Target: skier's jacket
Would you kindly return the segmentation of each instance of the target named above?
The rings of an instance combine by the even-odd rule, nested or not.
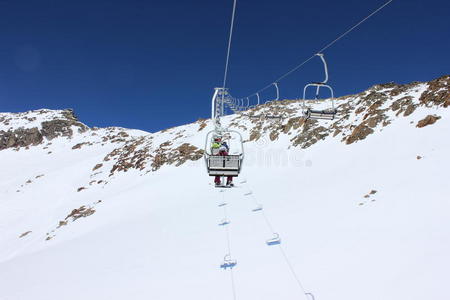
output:
[[[222,146],[225,147],[227,152],[229,152],[229,147],[227,143],[225,141],[224,143],[223,141]]]
[[[211,147],[213,148],[211,149],[219,149],[221,146],[222,145],[218,142],[214,142]]]

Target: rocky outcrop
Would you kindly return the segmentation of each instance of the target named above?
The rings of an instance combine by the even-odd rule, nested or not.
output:
[[[73,222],[80,218],[84,218],[89,216],[95,213],[95,209],[92,207],[81,206],[81,207],[77,209],[73,209],[71,213],[65,218],[65,221],[69,219]],[[67,223],[63,224],[66,225]],[[60,225],[61,227],[61,222]]]
[[[420,107],[433,108],[450,106],[450,76],[446,75],[426,83],[415,82],[407,84],[388,83],[376,85],[361,93],[342,97],[336,99],[338,113],[335,120],[331,121],[318,122],[313,120],[306,120],[300,115],[301,111],[298,101],[282,101],[262,105],[241,114],[232,120],[231,125],[237,128],[242,120],[252,123],[248,140],[256,142],[267,134],[271,141],[275,141],[282,135],[294,135],[291,139],[292,145],[303,148],[307,148],[330,136],[339,138],[348,145],[365,140],[369,136],[391,124],[394,117],[409,117]],[[428,116],[416,126],[420,128],[434,123],[440,118],[436,116]],[[279,114],[283,119],[279,122],[270,122],[263,116]],[[297,110],[293,109],[293,102]]]
[[[436,106],[442,106],[446,108],[450,106],[450,75],[446,75],[431,81],[428,84],[429,88],[422,94],[420,98],[420,102],[424,105],[428,107],[435,105]]]
[[[45,140],[51,140],[58,137],[65,137],[69,138],[73,136],[73,128],[77,128],[78,132],[81,133],[87,131],[88,127],[78,121],[72,110],[64,110],[56,119],[44,121],[40,123],[40,127],[26,128],[21,127],[6,131],[0,129],[0,151],[9,148],[18,148],[39,145]],[[7,118],[3,116],[1,121],[5,125],[9,125],[11,118]],[[20,118],[31,122],[36,121],[36,117],[25,117]],[[49,112],[42,109],[42,111],[30,112],[39,114]]]
[[[196,161],[203,157],[204,150],[198,148],[188,143],[184,143],[176,147],[175,147],[171,141],[167,141],[154,148],[151,140],[144,137],[142,137],[134,141],[128,143],[122,147],[114,150],[105,157],[104,161],[114,160],[115,162],[110,172],[110,176],[114,175],[117,172],[126,172],[131,169],[144,170],[148,167],[153,171],[156,171],[165,165],[172,165],[179,166],[188,161]]]
[[[107,155],[104,159],[104,161],[115,160],[115,163],[110,171],[110,177],[116,172],[126,172],[130,169],[144,170],[146,166],[148,161],[151,157],[150,152],[150,148],[148,144],[146,145],[148,141],[143,137],[131,142],[126,144],[122,147],[116,149]]]
[[[76,121],[70,120],[56,120],[50,121],[42,122],[41,134],[49,140],[59,137],[72,137],[73,133],[72,126],[78,127],[78,133],[82,133],[88,130],[87,126]]]
[[[338,113],[335,119],[331,121],[306,120],[302,114],[302,103],[297,100],[272,101],[227,118],[227,126],[242,133],[246,143],[255,142],[262,145],[267,141],[274,141],[288,139],[291,147],[308,148],[328,138],[333,138],[348,145],[362,142],[373,134],[381,131],[395,119],[408,117],[411,124],[420,128],[434,123],[440,118],[432,112],[435,108],[450,107],[450,76],[443,76],[426,83],[395,84],[391,83],[376,85],[361,93],[342,97],[335,99]],[[165,165],[179,166],[189,161],[199,160],[203,155],[202,144],[191,144],[190,138],[195,135],[204,135],[209,120],[201,119],[184,127],[170,128],[154,134],[135,135],[128,130],[116,127],[91,129],[79,122],[71,110],[58,111],[41,110],[26,113],[12,114],[0,114],[0,149],[27,147],[40,144],[46,141],[58,138],[70,138],[75,134],[87,132],[81,139],[76,139],[71,147],[76,151],[95,145],[118,144],[102,160],[91,166],[95,183],[104,182],[105,178],[101,177],[107,167],[109,176],[130,170],[149,172],[158,170]],[[415,112],[425,109],[431,108],[430,115],[417,123],[418,119],[410,118]]]
[[[27,147],[31,145],[37,145],[43,142],[43,136],[41,132],[37,128],[23,129],[25,128],[20,128],[13,131],[0,131],[0,150],[3,150],[9,148]]]
[[[433,115],[428,115],[428,116],[421,120],[420,120],[416,126],[418,128],[422,128],[426,126],[434,124],[438,120],[442,117],[434,115]]]
[[[56,233],[61,227],[66,226],[82,218],[86,218],[94,214],[96,211],[95,207],[99,204],[102,203],[102,200],[98,200],[88,205],[83,205],[78,208],[72,210],[64,219],[59,221],[57,226],[52,230],[46,233],[46,238],[44,240],[49,241],[56,237]]]

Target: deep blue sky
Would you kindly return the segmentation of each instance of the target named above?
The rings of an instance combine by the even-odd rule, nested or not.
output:
[[[15,112],[41,108],[73,108],[81,120],[91,126],[119,126],[154,131],[193,121],[200,117],[209,117],[211,96],[214,86],[221,86],[232,0],[166,1],[124,1],[84,0],[74,1],[48,0],[10,1],[0,0],[0,111]],[[338,96],[361,91],[374,84],[393,81],[403,83],[428,80],[450,73],[450,2],[442,0],[395,0],[394,2],[325,52],[330,68],[330,81]],[[296,0],[238,0],[237,14],[228,85],[235,96],[247,95],[266,85],[314,53],[382,4],[383,0],[306,1]],[[305,83],[322,79],[320,59],[312,61],[280,83],[282,98],[300,97],[300,91]],[[262,95],[265,100],[274,96],[274,90]]]

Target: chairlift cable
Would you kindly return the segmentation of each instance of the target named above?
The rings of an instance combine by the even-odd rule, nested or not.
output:
[[[381,10],[386,6],[392,2],[394,0],[390,0],[386,2],[381,6],[363,19],[348,30],[342,34],[337,38],[331,42],[323,48],[316,53],[321,53],[330,47],[335,43],[352,31],[355,29],[371,17],[377,13]]]
[[[227,79],[229,63],[231,49],[232,39],[234,24],[235,15],[236,9],[237,0],[234,0],[233,4],[233,8],[231,21],[230,28],[229,36],[227,53],[226,60],[224,75],[223,84],[223,88],[225,88]]]
[[[321,53],[332,46],[333,45],[338,41],[358,27],[389,4],[395,0],[389,0],[386,2],[363,19],[346,31],[340,35],[335,39],[324,47],[315,53]],[[278,78],[273,82],[264,87],[256,92],[250,95],[250,97],[267,89],[271,87],[274,83],[278,83],[285,78],[302,67],[316,56],[316,54],[313,54],[313,55],[289,71]]]

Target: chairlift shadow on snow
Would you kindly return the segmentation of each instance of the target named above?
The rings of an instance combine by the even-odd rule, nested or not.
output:
[[[226,219],[222,219],[220,223],[217,225],[221,226],[225,226],[231,223],[230,222],[230,221]]]
[[[274,233],[274,236],[270,239],[266,241],[266,244],[269,246],[277,245],[281,244],[281,240],[278,233]]]
[[[232,269],[234,267],[237,265],[237,261],[235,259],[231,259],[231,255],[230,254],[226,254],[228,255],[225,255],[223,263],[219,267],[225,270],[228,268]]]
[[[260,204],[258,204],[254,209],[253,207],[252,212],[256,212],[261,211],[263,210],[263,206]]]

